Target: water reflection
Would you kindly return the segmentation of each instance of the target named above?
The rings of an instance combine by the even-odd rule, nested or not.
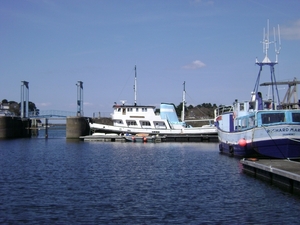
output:
[[[205,224],[255,224],[298,223],[297,219],[300,206],[299,198],[284,192],[270,185],[243,174],[238,159],[218,154],[218,145],[214,143],[118,143],[71,141],[58,137],[46,139],[40,138],[9,140],[0,141],[0,199],[0,223],[61,224]]]

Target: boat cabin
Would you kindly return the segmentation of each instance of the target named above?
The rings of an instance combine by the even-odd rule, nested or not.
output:
[[[113,126],[136,128],[143,128],[168,129],[180,127],[181,128],[183,127],[183,123],[179,122],[174,105],[167,103],[162,103],[160,106],[160,113],[155,113],[155,106],[130,105],[114,105],[113,108],[114,110],[111,116],[113,121]]]
[[[236,99],[232,106],[221,106],[215,110],[215,116],[216,126],[217,126],[224,131],[233,132],[246,130],[255,127],[270,126],[270,125],[286,123],[300,123],[300,110],[281,110],[279,106],[271,100],[262,100],[259,95],[255,95],[252,93],[251,101],[238,102]]]

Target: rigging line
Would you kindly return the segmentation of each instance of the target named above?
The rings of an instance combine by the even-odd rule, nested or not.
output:
[[[129,80],[132,75],[131,73],[130,73],[127,78],[126,82],[124,83],[123,87],[120,92],[118,98],[119,100],[120,98],[120,97],[122,94],[125,88],[126,87]],[[133,70],[134,70],[134,69],[133,68]]]
[[[260,79],[261,74],[262,70],[262,65],[260,65],[260,67],[256,81],[253,91],[255,93],[259,92],[258,91],[258,90]]]
[[[264,125],[260,126],[263,127],[266,132],[270,138],[273,142],[276,147],[282,155],[283,157],[284,159],[285,157],[278,145],[277,145],[275,141],[270,135],[267,131],[265,126]]]

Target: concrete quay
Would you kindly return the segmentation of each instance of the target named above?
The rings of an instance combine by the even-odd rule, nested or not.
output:
[[[67,117],[66,124],[66,138],[69,139],[78,139],[82,136],[87,135],[90,133],[90,130],[87,117],[83,117],[77,116],[79,117]]]
[[[19,117],[11,116],[0,116],[0,139],[4,139],[17,138],[31,137],[31,131],[30,129],[31,125],[31,121],[28,119],[23,119]]]
[[[268,182],[273,185],[278,187],[288,192],[298,195],[300,195],[300,162],[288,160],[289,159],[258,159],[245,159],[239,160],[243,166],[243,171],[247,174]]]

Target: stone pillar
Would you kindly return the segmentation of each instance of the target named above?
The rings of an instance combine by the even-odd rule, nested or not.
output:
[[[66,138],[69,139],[79,139],[80,136],[84,136],[89,135],[90,131],[88,120],[90,118],[84,117],[67,117],[66,124]]]

